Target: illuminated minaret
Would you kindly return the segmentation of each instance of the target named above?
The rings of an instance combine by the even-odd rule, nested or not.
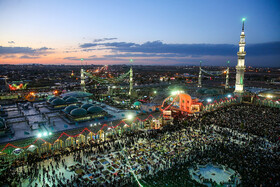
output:
[[[129,91],[129,95],[133,94],[132,93],[133,87],[133,70],[131,66],[130,71],[130,75],[129,80],[130,84]]]
[[[86,92],[84,91],[86,91],[85,84],[85,80],[84,71],[82,67],[81,69],[81,87],[82,91]]]
[[[197,87],[202,87],[201,80],[202,77],[201,66],[202,61],[200,61],[199,74],[198,80],[198,84]]]
[[[243,88],[244,84],[243,83],[244,79],[245,63],[245,54],[246,56],[245,47],[245,39],[244,26],[245,18],[242,19],[243,22],[241,36],[240,34],[239,51],[237,52],[238,58],[238,62],[236,68],[236,76],[235,91],[233,92],[238,93],[242,93],[244,92]]]
[[[131,96],[132,95],[133,85],[133,71],[132,66],[131,64],[130,72],[129,81],[130,85],[129,90],[129,95]],[[133,59],[130,59],[130,63],[133,63]]]
[[[225,89],[228,89],[229,87],[229,68],[228,63],[229,65],[230,61],[227,61],[227,67],[226,74],[226,78]]]

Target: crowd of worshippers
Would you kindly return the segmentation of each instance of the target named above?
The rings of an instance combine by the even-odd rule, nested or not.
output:
[[[233,130],[239,130],[237,131],[264,137],[270,141],[275,142],[279,142],[280,132],[280,112],[279,108],[275,108],[271,107],[256,105],[243,104],[241,105],[235,105],[228,107],[222,108],[218,110],[206,114],[202,117],[201,124],[206,125],[214,124],[223,127],[229,128]]]
[[[88,166],[88,158],[94,155],[102,156],[121,150],[127,155],[128,160],[138,159],[128,155],[132,152],[140,148],[145,148],[149,152],[146,156],[156,155],[162,161],[152,164],[148,162],[142,166],[139,175],[140,182],[149,186],[194,186],[200,186],[197,182],[193,180],[188,172],[187,168],[194,167],[198,164],[204,165],[209,163],[213,163],[217,165],[223,165],[232,169],[241,175],[241,185],[246,186],[280,186],[279,125],[279,109],[249,105],[234,105],[209,113],[196,117],[189,118],[183,122],[177,119],[175,124],[165,126],[161,129],[155,130],[128,132],[120,136],[116,135],[109,140],[105,141],[89,141],[89,144],[83,144],[78,148],[64,149],[60,150],[61,154],[57,155],[50,153],[43,158],[36,155],[29,156],[27,162],[17,162],[1,173],[0,179],[0,183],[12,186],[21,186],[25,180],[29,180],[31,186],[138,186],[131,170],[125,168],[121,168],[125,175],[121,176],[109,173],[106,179],[103,183],[91,183],[82,179],[81,175],[73,173],[70,178],[66,178],[63,173],[58,170],[62,167],[68,168],[66,162],[69,155],[73,156],[74,161],[81,163],[85,172]],[[127,162],[125,157],[120,154],[119,159],[122,162]],[[52,159],[49,165],[44,164],[44,159]],[[146,142],[144,145],[138,142]],[[214,181],[212,185],[218,185]]]

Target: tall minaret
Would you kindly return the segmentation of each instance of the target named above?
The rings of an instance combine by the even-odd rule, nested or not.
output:
[[[236,67],[236,76],[235,91],[233,92],[238,93],[242,93],[244,92],[243,88],[244,84],[243,83],[244,79],[245,61],[245,54],[246,56],[245,47],[245,39],[244,26],[245,18],[242,19],[243,22],[241,36],[240,34],[239,51],[237,52],[238,58],[238,63]]]
[[[131,66],[130,71],[129,81],[130,85],[129,90],[129,95],[131,96],[132,95],[133,85],[133,71],[132,67],[133,59],[130,59]]]
[[[82,67],[81,69],[81,87],[82,91],[86,92],[84,91],[86,91],[85,84],[85,80],[84,71]]]
[[[229,65],[230,61],[227,61],[227,67],[226,74],[226,78],[225,89],[228,89],[229,87],[229,68],[228,63]]]
[[[198,84],[197,87],[202,87],[201,80],[202,77],[201,66],[202,61],[200,61],[199,74],[198,80]]]
[[[131,96],[133,88],[133,70],[131,65],[130,71],[130,75],[129,80],[130,84],[129,91],[129,95]]]

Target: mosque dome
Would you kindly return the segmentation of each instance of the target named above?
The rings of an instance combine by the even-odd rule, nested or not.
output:
[[[63,99],[66,100],[70,97],[72,96],[64,96]]]
[[[5,126],[4,122],[1,122],[0,120],[0,129],[6,128],[5,127]]]
[[[65,113],[70,114],[70,113],[73,109],[80,108],[78,106],[74,105],[71,105],[67,106],[64,110]]]
[[[60,98],[58,97],[52,97],[47,101],[50,103],[54,100]]]
[[[53,100],[52,99],[51,104],[56,106],[57,105],[61,105],[65,104],[65,100],[64,100],[60,98],[57,98]]]
[[[92,106],[88,108],[87,111],[89,113],[94,114],[102,112],[104,110],[102,108],[94,106]]]
[[[85,109],[81,108],[75,108],[77,109],[73,109],[70,113],[72,116],[77,117],[85,116],[87,113],[87,111]]]
[[[94,94],[86,92],[78,91],[70,91],[72,92],[68,92],[61,95],[63,97],[69,96],[79,98],[89,97],[93,95]]]
[[[5,119],[0,117],[0,122],[3,122],[4,124],[5,120]]]
[[[90,107],[95,106],[92,104],[82,104],[84,105],[80,106],[86,110]]]
[[[140,106],[141,104],[141,102],[137,101],[136,102],[135,101],[133,105],[136,106]]]
[[[68,103],[74,103],[78,102],[78,99],[74,97],[69,97],[65,100],[67,104]]]

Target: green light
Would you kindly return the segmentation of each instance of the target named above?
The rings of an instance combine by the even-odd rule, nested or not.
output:
[[[242,17],[242,21],[245,21],[247,19],[243,18]]]
[[[130,59],[130,62],[133,63],[133,59]]]
[[[85,59],[81,58],[81,62],[82,61]]]
[[[227,61],[228,65],[230,62],[231,61]]]

